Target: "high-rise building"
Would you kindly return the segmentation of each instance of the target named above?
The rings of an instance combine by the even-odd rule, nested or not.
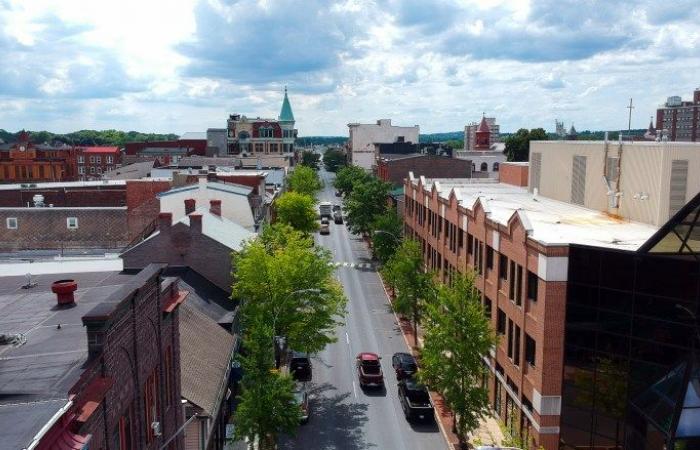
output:
[[[658,132],[663,132],[669,141],[680,141],[693,142],[700,141],[700,87],[694,91],[693,101],[683,101],[680,96],[674,96],[668,97],[666,103],[657,109],[656,122],[656,128]]]
[[[227,128],[228,132],[227,141],[229,155],[255,156],[262,155],[278,155],[293,156],[295,151],[295,142],[298,131],[294,128],[295,120],[289,100],[286,87],[285,89],[283,103],[277,120],[265,118],[251,118],[238,114],[231,114],[228,119]]]

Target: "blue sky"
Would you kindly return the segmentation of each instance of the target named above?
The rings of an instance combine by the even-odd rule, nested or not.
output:
[[[0,128],[15,130],[23,128],[64,132],[87,128],[116,129],[180,133],[224,126],[228,113],[277,117],[283,89],[287,84],[300,135],[347,135],[346,123],[391,118],[397,124],[420,124],[422,132],[454,131],[479,118],[483,112],[497,117],[503,131],[540,126],[552,131],[555,118],[582,129],[626,129],[628,98],[634,97],[633,127],[646,127],[658,104],[671,95],[691,96],[700,83],[700,0],[675,0],[663,6],[657,1],[583,0],[165,0],[0,0]]]

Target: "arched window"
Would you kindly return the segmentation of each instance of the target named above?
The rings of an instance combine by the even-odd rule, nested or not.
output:
[[[476,167],[475,163],[472,163],[472,172],[475,172],[476,171]]]
[[[249,133],[246,131],[241,131],[239,134],[239,139],[249,139],[250,137]]]
[[[480,170],[481,171],[483,172],[488,171],[488,166],[486,162],[482,162],[484,163],[481,163]]]
[[[499,164],[498,162],[494,162],[493,165],[493,172],[498,172],[499,170]]]

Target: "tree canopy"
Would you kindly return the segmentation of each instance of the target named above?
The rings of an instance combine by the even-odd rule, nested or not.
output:
[[[480,419],[489,413],[488,391],[482,384],[482,379],[487,370],[482,360],[496,343],[496,338],[482,306],[478,292],[474,284],[473,274],[464,276],[457,276],[451,285],[440,285],[436,301],[427,304],[424,324],[424,346],[421,352],[421,366],[420,377],[430,386],[442,394],[447,405],[455,414],[455,425],[456,433],[462,444],[468,433],[478,427]]]
[[[358,234],[368,234],[373,230],[372,226],[376,217],[385,213],[388,209],[387,198],[391,188],[390,184],[373,177],[369,177],[363,182],[355,184],[349,196],[345,198],[344,203],[346,217],[352,232]]]
[[[531,140],[548,140],[548,134],[544,129],[540,128],[529,130],[521,128],[516,133],[509,136],[505,139],[505,151],[508,161],[528,161],[529,153],[529,144]]]
[[[324,165],[326,170],[330,172],[337,172],[338,170],[346,165],[346,157],[342,150],[335,148],[328,148],[325,152],[323,158]]]
[[[307,195],[314,199],[323,186],[318,174],[313,168],[298,164],[290,174],[287,179],[289,189],[294,192]]]
[[[382,215],[376,216],[372,224],[372,228],[374,231],[372,238],[372,249],[374,256],[378,258],[381,263],[386,263],[395,252],[397,248],[401,243],[401,239],[403,228],[403,221],[398,215],[395,208],[390,208]]]
[[[347,195],[351,193],[355,186],[364,183],[371,179],[371,176],[363,169],[361,167],[352,165],[343,167],[338,171],[334,183],[335,188],[343,194]]]
[[[319,227],[316,218],[315,202],[313,198],[308,195],[294,191],[290,191],[281,195],[275,202],[276,220],[283,224],[287,224],[299,231],[306,233],[310,233],[314,231]]]
[[[82,130],[64,134],[53,133],[46,131],[29,131],[31,141],[35,143],[47,143],[60,142],[68,145],[85,146],[90,146],[105,145],[122,147],[127,143],[132,142],[173,140],[179,137],[175,134],[168,134],[146,133],[131,131],[126,132],[112,129],[110,130]],[[19,136],[20,131],[13,133],[0,129],[0,139],[6,142],[16,142]]]
[[[300,164],[306,167],[309,167],[317,171],[319,168],[320,155],[317,153],[312,151],[304,150],[301,155],[302,159]]]

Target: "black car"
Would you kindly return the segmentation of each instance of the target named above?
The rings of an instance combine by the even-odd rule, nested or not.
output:
[[[312,378],[312,367],[310,359],[307,353],[293,351],[291,357],[289,366],[289,370],[294,380],[301,381],[310,381]]]
[[[401,353],[395,353],[392,358],[392,365],[396,373],[397,380],[399,380],[410,377],[417,372],[417,364],[415,358],[411,354],[407,353],[399,352]]]
[[[336,224],[342,224],[343,222],[343,217],[341,212],[339,211],[335,211],[333,217],[335,225]]]
[[[425,386],[411,379],[403,379],[398,384],[398,395],[405,418],[409,421],[431,421],[435,419],[434,412],[434,408],[427,389]]]

